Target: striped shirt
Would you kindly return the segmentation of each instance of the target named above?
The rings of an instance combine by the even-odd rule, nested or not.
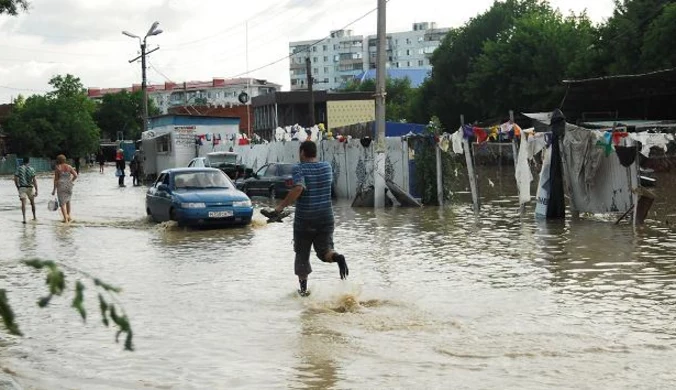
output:
[[[22,187],[33,187],[33,180],[36,175],[34,168],[24,164],[19,166],[15,172],[14,176],[18,178],[19,186]]]
[[[333,180],[333,174],[331,165],[326,162],[302,162],[295,165],[293,169],[293,184],[302,186],[304,190],[302,194],[296,202],[295,219],[296,224],[301,224],[304,222],[324,222],[332,224],[334,219],[331,196]]]

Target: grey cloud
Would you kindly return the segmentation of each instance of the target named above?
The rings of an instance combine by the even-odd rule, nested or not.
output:
[[[154,20],[160,21],[162,28],[166,30],[173,29],[178,30],[182,24],[192,16],[192,12],[182,11],[173,6],[177,0],[165,0],[162,4],[144,9],[121,9],[113,4],[92,9],[83,7],[77,0],[48,0],[34,3],[29,13],[22,18],[15,30],[15,33],[33,35],[43,37],[47,43],[62,44],[91,40],[110,40],[119,41],[124,39],[119,33],[124,29],[133,29],[133,26],[145,25],[150,26]],[[138,34],[145,33],[139,30]]]

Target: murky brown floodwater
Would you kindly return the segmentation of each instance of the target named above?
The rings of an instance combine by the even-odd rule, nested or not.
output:
[[[676,380],[673,364],[676,359],[676,239],[667,220],[676,223],[675,201],[663,198],[655,206],[656,215],[647,227],[635,231],[628,223],[617,226],[603,218],[561,223],[535,222],[531,206],[524,218],[518,218],[512,170],[505,168],[501,177],[495,169],[482,179],[483,210],[478,221],[471,216],[466,194],[459,194],[456,203],[442,210],[432,207],[421,210],[356,210],[343,203],[338,205],[336,243],[347,255],[351,269],[350,281],[340,282],[336,267],[316,262],[310,285],[314,294],[305,300],[296,297],[290,222],[231,230],[189,231],[148,223],[144,215],[144,188],[117,188],[112,172],[83,174],[74,191],[74,225],[62,226],[56,213],[47,212],[49,176],[40,179],[39,222],[22,226],[15,191],[8,178],[0,178],[0,287],[7,288],[26,338],[1,337],[0,362],[27,389],[153,389],[308,388],[602,389],[673,388]],[[43,276],[17,263],[28,256],[54,260],[96,275],[125,289],[122,298],[134,326],[137,351],[129,354],[113,342],[113,330],[101,327],[95,296],[88,296],[89,323],[84,326],[70,306],[70,297],[56,300],[48,310],[37,309],[36,299],[44,293]],[[661,194],[673,194],[676,189],[674,178],[660,177]]]

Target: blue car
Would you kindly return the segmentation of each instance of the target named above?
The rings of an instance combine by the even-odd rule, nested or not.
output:
[[[237,189],[233,183],[223,171],[213,168],[177,168],[163,171],[146,193],[146,211],[156,222],[175,221],[181,226],[232,225],[246,225],[251,223],[253,212],[253,208],[250,198],[245,194]]]

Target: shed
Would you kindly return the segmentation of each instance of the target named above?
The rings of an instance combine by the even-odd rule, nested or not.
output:
[[[149,130],[142,134],[141,149],[144,156],[144,171],[147,176],[152,177],[166,169],[187,166],[191,160],[201,154],[222,149],[221,140],[232,138],[239,132],[240,118],[226,117],[180,115],[163,115],[150,118]]]

